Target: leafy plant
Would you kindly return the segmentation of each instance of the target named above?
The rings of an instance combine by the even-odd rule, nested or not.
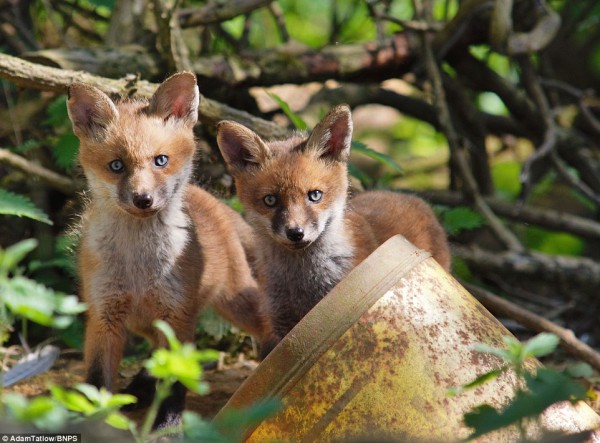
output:
[[[65,427],[68,421],[68,410],[48,396],[38,396],[32,399],[28,399],[24,395],[12,392],[2,394],[0,405],[0,416],[11,422],[24,423],[30,424],[41,430],[48,431],[57,431]]]
[[[112,394],[104,388],[99,389],[94,386],[87,384],[78,384],[72,389],[65,389],[57,385],[50,385],[51,398],[67,410],[71,412],[71,422],[75,423],[85,419],[96,420],[102,420],[111,426],[120,429],[133,429],[134,423],[118,411],[121,407],[130,404],[134,403],[138,400],[133,396],[128,394]]]
[[[281,401],[277,399],[270,399],[268,400],[260,401],[246,408],[235,410],[230,410],[225,413],[212,422],[208,422],[201,418],[198,414],[188,411],[184,412],[183,420],[184,422],[184,436],[187,441],[200,441],[209,443],[235,443],[243,441],[245,431],[255,426],[264,420],[270,417],[281,409]]]
[[[438,210],[443,226],[449,235],[455,235],[465,230],[470,230],[478,228],[485,224],[484,218],[478,213],[466,207],[457,207],[455,208],[443,208]]]
[[[13,193],[5,189],[0,188],[0,214],[8,215],[12,215],[20,217],[25,217],[39,221],[50,225],[54,224],[52,222],[45,213],[33,204],[30,199],[24,196]]]
[[[356,141],[352,141],[352,144],[351,144],[353,152],[357,152],[393,169],[399,173],[403,173],[403,169],[401,167],[393,158],[386,154],[373,150],[363,143]]]
[[[304,120],[297,114],[293,112],[288,103],[275,93],[269,93],[270,97],[277,102],[277,103],[281,108],[284,113],[290,120],[296,129],[303,131],[307,130],[308,126]]]
[[[498,348],[479,343],[475,348],[476,351],[497,356],[504,361],[503,365],[479,376],[475,380],[460,387],[451,389],[448,394],[456,395],[479,386],[496,378],[501,374],[510,370],[516,374],[518,381],[513,399],[502,408],[497,409],[487,404],[480,405],[464,415],[464,423],[474,429],[469,440],[508,426],[517,425],[524,437],[525,428],[524,424],[526,419],[537,417],[552,404],[563,401],[575,402],[586,398],[586,389],[567,375],[551,369],[540,367],[530,372],[526,366],[526,361],[531,358],[544,356],[552,353],[560,341],[556,335],[548,333],[541,333],[524,343],[519,342],[515,337],[503,337],[505,348]]]
[[[1,333],[0,340],[6,340],[8,332],[11,328],[14,316],[19,316],[45,326],[64,328],[71,324],[75,315],[82,312],[85,308],[74,295],[68,295],[54,291],[24,276],[19,264],[27,254],[37,247],[37,240],[29,239],[17,243],[4,250],[0,248],[0,327]]]

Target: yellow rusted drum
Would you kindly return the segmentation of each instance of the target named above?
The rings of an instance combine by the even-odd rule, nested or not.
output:
[[[508,373],[476,389],[451,398],[447,396],[447,389],[467,383],[480,374],[500,365],[496,357],[472,351],[476,342],[502,347],[501,337],[510,333],[426,252],[417,249],[401,236],[389,240],[338,284],[280,343],[235,393],[220,414],[229,408],[247,406],[261,399],[275,397],[283,400],[283,409],[274,417],[247,431],[247,442],[311,442],[346,441],[358,439],[391,438],[395,441],[457,441],[470,435],[462,420],[463,414],[483,402],[496,406],[504,404],[511,398],[515,383],[514,375]],[[542,420],[546,429],[573,432],[591,429],[600,425],[600,418],[584,403],[574,405],[564,403],[547,410]],[[514,442],[518,437],[513,429],[505,429],[483,437],[481,441]],[[533,436],[540,431],[530,426],[529,435]]]

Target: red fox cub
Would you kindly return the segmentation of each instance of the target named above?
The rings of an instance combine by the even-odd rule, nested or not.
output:
[[[252,248],[252,231],[239,215],[204,190],[189,184],[196,146],[193,131],[197,118],[199,94],[195,76],[190,73],[178,73],[163,82],[149,101],[125,100],[115,103],[101,91],[85,84],[76,83],[69,88],[67,105],[74,132],[80,140],[79,160],[89,184],[89,200],[81,219],[78,261],[82,297],[88,305],[84,352],[88,383],[113,389],[128,329],[145,337],[155,346],[166,346],[166,338],[151,325],[156,318],[170,323],[180,341],[193,341],[199,310],[210,302],[225,317],[257,337],[264,335],[264,322],[257,287],[247,260]],[[179,383],[172,395],[162,406],[154,426],[162,428],[178,422],[185,403],[185,388]]]
[[[289,332],[292,327],[356,265],[366,258],[376,247],[395,234],[401,234],[418,247],[428,250],[445,269],[450,269],[450,255],[445,233],[430,207],[419,198],[387,191],[373,191],[360,194],[347,205],[348,186],[347,169],[352,132],[352,122],[349,107],[342,105],[334,108],[316,127],[308,137],[296,135],[284,141],[265,142],[254,132],[239,124],[229,121],[219,122],[217,140],[229,170],[234,178],[239,198],[245,208],[247,220],[255,229],[260,283],[267,300],[274,336],[263,350],[264,355]]]

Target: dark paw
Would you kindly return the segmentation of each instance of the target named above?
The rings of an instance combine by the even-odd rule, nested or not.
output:
[[[148,373],[146,369],[142,368],[129,384],[129,385],[120,391],[120,393],[133,395],[138,399],[137,402],[132,404],[124,406],[120,409],[126,412],[130,412],[148,407],[153,401],[156,389],[156,379]]]
[[[160,407],[153,425],[153,430],[159,430],[174,427],[179,430],[174,435],[181,432],[182,413],[184,409],[185,405],[186,387],[177,381],[173,386],[171,395],[164,400]]]

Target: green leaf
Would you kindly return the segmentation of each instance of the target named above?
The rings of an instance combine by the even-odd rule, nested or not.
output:
[[[221,434],[229,437],[230,441],[241,441],[244,433],[247,429],[254,426],[276,414],[282,407],[282,401],[276,398],[258,401],[248,407],[239,409],[231,409],[227,411],[215,423]]]
[[[525,358],[532,357],[541,357],[552,353],[561,341],[557,335],[550,333],[540,333],[527,341],[524,345],[523,353]]]
[[[17,266],[25,257],[28,254],[38,246],[38,241],[35,239],[26,239],[12,245],[4,250],[0,249],[0,271],[11,272],[15,270]]]
[[[33,204],[26,196],[18,195],[4,189],[0,188],[0,214],[11,215],[30,218],[47,224],[52,225],[53,223],[44,212]]]
[[[67,96],[63,94],[59,96],[48,105],[46,109],[46,113],[47,117],[43,122],[45,125],[54,127],[63,125],[69,120],[67,108],[66,104],[67,100]]]
[[[17,315],[20,315],[41,325],[61,328],[68,327],[75,317],[56,314],[69,314],[81,312],[83,309],[83,305],[76,302],[72,296],[68,296],[39,284],[32,280],[22,276],[16,276],[3,284],[4,298],[4,302],[11,312]],[[65,304],[67,313],[62,311],[63,304]],[[64,297],[69,297],[65,303],[64,301]]]
[[[68,414],[67,410],[50,398],[45,396],[39,396],[30,400],[20,394],[10,392],[2,393],[2,402],[5,406],[7,411],[6,416],[13,420],[28,424],[32,424],[39,429],[47,431],[56,431],[62,428],[66,425],[68,418]]]
[[[104,420],[107,424],[117,429],[126,430],[131,429],[132,425],[134,425],[134,422],[122,414],[118,412],[113,413],[108,415],[108,417]]]
[[[169,324],[162,320],[155,320],[153,323],[154,327],[155,327],[164,334],[167,339],[169,346],[172,351],[178,351],[181,347],[181,343],[177,339],[173,330]]]
[[[594,376],[594,371],[592,367],[588,363],[584,362],[579,362],[569,366],[565,369],[565,373],[571,377],[576,378],[588,378]]]
[[[57,385],[51,385],[50,390],[52,397],[70,411],[78,412],[86,415],[90,415],[96,412],[97,408],[93,405],[92,400],[86,397],[83,393],[63,388]]]
[[[374,150],[362,143],[357,141],[352,141],[351,145],[351,149],[355,152],[361,153],[366,156],[394,169],[399,173],[403,173],[403,169],[401,167],[393,158],[386,154]]]
[[[217,341],[219,341],[227,334],[237,329],[230,323],[225,320],[214,311],[214,309],[209,308],[203,310],[200,315],[199,323],[200,329]]]
[[[357,179],[358,179],[365,188],[370,188],[373,183],[373,179],[354,164],[349,162],[348,167],[349,174]]]
[[[191,441],[217,443],[235,443],[232,440],[223,436],[217,427],[213,422],[205,420],[197,413],[189,411],[184,411],[182,416],[185,441]]]
[[[464,415],[464,424],[475,429],[468,439],[473,439],[492,431],[509,426],[529,417],[537,416],[554,403],[568,400],[572,402],[586,399],[586,389],[581,385],[563,374],[547,368],[539,368],[535,375],[528,373],[524,375],[528,391],[519,390],[513,399],[503,410],[499,411],[488,405],[480,405],[472,411]]]
[[[469,437],[470,440],[480,436],[510,424],[510,422],[505,423],[502,419],[498,411],[491,406],[486,404],[484,404],[473,408],[473,410],[465,414],[463,420],[464,424],[469,427],[474,428],[474,432]]]
[[[477,352],[490,354],[495,355],[508,362],[512,362],[513,357],[511,353],[504,349],[494,347],[479,343],[474,346],[474,350]]]
[[[466,207],[455,207],[457,208],[448,209],[442,212],[442,223],[446,230],[451,235],[455,235],[465,230],[470,230],[478,228],[485,224],[485,219],[479,214]]]
[[[267,93],[271,98],[276,101],[281,108],[285,115],[289,118],[296,129],[303,131],[307,130],[308,127],[306,123],[302,118],[292,111],[288,103],[284,101],[281,97],[276,94],[272,93]]]
[[[25,141],[21,144],[12,149],[13,151],[18,153],[22,153],[39,148],[41,145],[42,147],[42,142],[39,140],[30,139]]]
[[[457,387],[453,388],[449,388],[447,392],[449,396],[455,396],[462,393],[466,391],[477,387],[487,382],[496,378],[501,374],[506,371],[509,367],[504,365],[503,367],[492,370],[480,375],[470,382],[462,386]]]
[[[79,147],[79,139],[71,132],[67,132],[59,137],[52,152],[56,164],[65,170],[70,172],[73,168],[75,164]]]
[[[218,352],[210,350],[198,351],[193,344],[189,343],[182,344],[176,337],[171,327],[165,321],[158,320],[153,323],[166,337],[169,344],[169,349],[163,348],[156,349],[152,354],[151,358],[144,362],[144,366],[148,369],[149,373],[155,377],[172,382],[179,381],[189,389],[200,394],[204,394],[208,391],[208,387],[205,383],[201,382],[202,370],[201,362],[218,359]]]

